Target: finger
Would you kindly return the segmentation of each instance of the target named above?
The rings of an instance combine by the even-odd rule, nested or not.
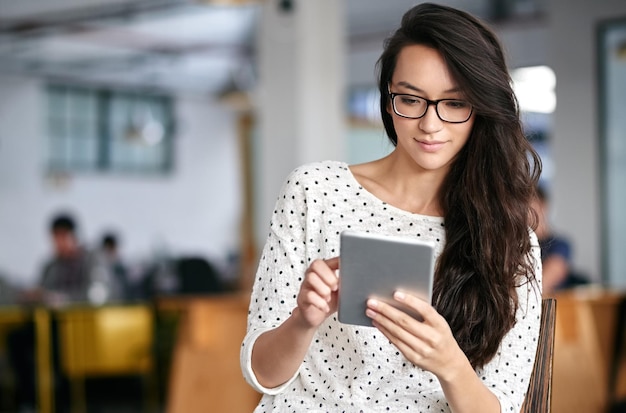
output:
[[[441,316],[437,312],[429,303],[424,300],[406,292],[400,290],[395,292],[394,293],[393,298],[397,301],[407,306],[415,311],[423,317],[423,321],[431,325],[437,324]]]
[[[432,353],[432,348],[424,338],[410,334],[407,330],[400,328],[390,320],[383,317],[378,317],[372,320],[372,325],[378,329],[408,360],[422,368],[428,367],[425,363]],[[424,327],[429,327],[419,323]]]
[[[431,347],[438,347],[441,340],[445,340],[447,336],[452,336],[450,328],[446,320],[430,304],[416,296],[402,292],[396,292],[393,297],[402,304],[417,311],[423,318],[419,324],[421,326],[419,330],[413,330],[413,333]],[[402,319],[397,323],[402,324]]]
[[[331,270],[335,270],[339,269],[339,264],[340,262],[339,257],[335,257],[328,259],[324,260],[328,266]]]
[[[397,348],[408,359],[415,363],[419,359],[423,358],[420,352],[423,351],[424,345],[425,344],[413,337],[399,337],[388,329],[382,324],[377,321],[373,321],[373,325]],[[410,342],[405,339],[409,338]]]
[[[337,276],[335,272],[336,268],[331,268],[325,260],[317,259],[309,266],[309,271],[317,274],[329,288],[333,291],[337,290],[338,286],[338,281]],[[336,265],[331,258],[331,265]]]
[[[298,298],[298,306],[304,308],[312,306],[318,309],[323,312],[329,312],[330,308],[327,300],[322,296],[318,294],[315,290],[310,289],[306,289],[301,292]]]
[[[325,298],[317,294],[312,291],[308,291],[305,295],[305,303],[313,306],[325,313],[329,313],[330,309],[328,302]]]
[[[326,301],[330,301],[332,291],[332,287],[326,284],[322,278],[316,273],[310,273],[307,278],[308,288],[316,292],[319,296],[323,297]]]
[[[410,340],[411,337],[417,337],[421,339],[432,333],[432,327],[427,325],[401,310],[391,305],[376,299],[370,299],[367,301],[368,311],[372,311],[372,313],[366,313],[396,336],[400,337],[404,340]]]
[[[380,327],[377,327],[389,340],[398,350],[403,356],[413,364],[421,368],[426,370],[431,371],[429,365],[427,356],[425,356],[423,343],[417,342],[419,343],[411,345],[405,342],[400,340],[392,335],[387,331],[383,329],[381,331]]]
[[[340,261],[339,257],[333,257],[333,258],[325,260],[325,261],[329,268],[332,272],[332,279],[330,283],[332,291],[337,291],[339,286],[339,271]]]

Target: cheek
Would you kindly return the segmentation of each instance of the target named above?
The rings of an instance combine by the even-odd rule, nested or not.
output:
[[[469,121],[464,124],[460,124],[464,126],[459,130],[459,134],[458,136],[462,137],[463,143],[463,147],[469,140],[472,134],[474,123],[474,119],[472,116]]]

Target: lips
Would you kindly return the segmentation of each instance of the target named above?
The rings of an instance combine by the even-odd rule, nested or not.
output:
[[[417,140],[418,139],[415,140],[423,151],[428,152],[436,152],[442,148],[445,144],[445,142],[441,141],[431,141]]]

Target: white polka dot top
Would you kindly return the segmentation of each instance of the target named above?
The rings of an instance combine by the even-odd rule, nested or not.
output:
[[[435,242],[437,257],[442,249],[445,235],[443,218],[413,214],[385,203],[361,187],[344,162],[326,161],[302,166],[294,170],[286,180],[273,212],[269,235],[261,256],[252,292],[248,320],[248,331],[241,348],[241,366],[246,380],[256,389],[264,394],[255,412],[449,412],[441,386],[434,375],[413,365],[375,328],[340,324],[335,315],[329,317],[320,327],[298,372],[287,382],[276,388],[265,388],[258,383],[251,367],[251,355],[254,343],[259,335],[281,324],[296,306],[296,297],[306,269],[314,259],[339,256],[339,234],[346,229],[367,230],[378,233],[410,235]],[[496,356],[477,374],[499,399],[502,412],[519,412],[527,389],[536,351],[541,309],[540,289],[527,284],[518,288],[520,308],[517,313],[517,323],[505,337]],[[535,235],[531,231],[536,277],[540,284],[541,274],[539,248]]]

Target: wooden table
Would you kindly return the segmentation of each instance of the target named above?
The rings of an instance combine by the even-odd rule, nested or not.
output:
[[[552,413],[580,412],[591,413],[604,413],[609,403],[609,375],[612,365],[616,362],[613,358],[618,312],[621,303],[626,297],[626,292],[593,287],[585,287],[553,294],[557,301],[553,374]]]
[[[249,299],[249,294],[235,294],[195,297],[162,298],[157,301],[157,311],[180,311],[184,314],[178,332],[171,370],[166,411],[172,413],[237,412],[251,412],[260,400],[260,395],[246,383],[240,370],[239,355],[242,340],[245,334]]]

